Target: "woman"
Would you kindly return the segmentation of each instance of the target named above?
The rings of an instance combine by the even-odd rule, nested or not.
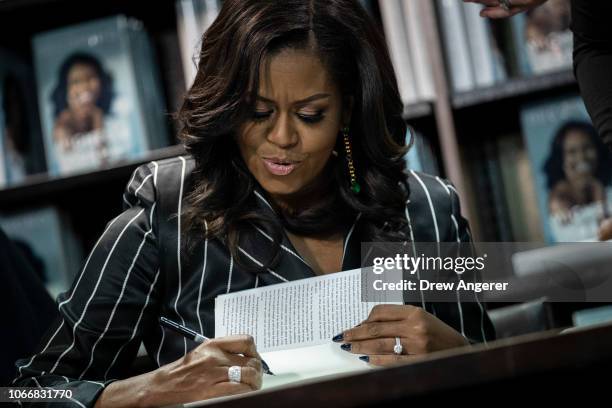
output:
[[[101,132],[104,126],[104,117],[109,113],[112,102],[112,77],[105,72],[99,60],[90,54],[80,52],[71,55],[65,60],[60,69],[58,84],[52,95],[54,106],[54,117],[56,118],[53,131],[54,139],[64,150],[70,150],[77,139],[84,134],[96,131]],[[100,147],[103,151],[105,146]]]
[[[227,0],[215,22],[204,35],[197,76],[178,115],[183,124],[181,135],[190,155],[141,166],[128,185],[125,197],[126,211],[109,224],[70,291],[58,299],[63,319],[51,330],[38,355],[18,363],[19,377],[15,384],[73,388],[75,399],[85,406],[164,405],[248,391],[261,387],[261,364],[253,340],[247,336],[219,338],[196,347],[177,334],[164,331],[157,322],[162,314],[208,336],[214,336],[214,298],[220,294],[359,267],[361,241],[443,241],[470,240],[466,221],[460,217],[458,200],[453,188],[443,180],[415,173],[406,177],[404,160],[406,127],[394,72],[381,34],[355,0],[311,1]],[[417,355],[492,338],[492,327],[479,302],[430,304],[425,299],[417,306],[382,306],[375,309],[366,322],[334,337],[371,364],[389,365]],[[141,341],[159,368],[139,376],[123,379]],[[242,383],[228,382],[228,366],[241,365]],[[401,337],[404,355],[393,354],[394,338]]]
[[[573,209],[594,203],[602,204],[602,216],[607,217],[606,198],[606,189],[612,179],[612,172],[610,168],[610,155],[594,129],[589,123],[580,121],[570,121],[562,125],[553,139],[550,155],[546,161],[543,169],[546,175],[549,194],[548,205],[551,215],[555,216],[566,222],[571,221]]]

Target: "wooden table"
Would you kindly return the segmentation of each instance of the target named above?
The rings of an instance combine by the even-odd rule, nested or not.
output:
[[[570,395],[579,395],[586,406],[612,406],[612,324],[560,334],[558,330],[512,338],[481,345],[431,354],[423,359],[405,365],[287,386],[280,389],[260,391],[242,396],[234,396],[206,402],[205,406],[218,408],[249,407],[283,408],[316,407],[358,407],[391,406],[413,407],[416,403],[457,402],[492,405],[509,402],[524,405],[530,405],[539,399],[536,394],[545,397],[547,407],[552,402],[566,402]]]

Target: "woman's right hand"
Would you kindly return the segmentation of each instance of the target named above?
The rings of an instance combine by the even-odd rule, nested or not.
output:
[[[220,396],[237,394],[260,389],[262,382],[262,367],[261,358],[256,349],[253,337],[246,335],[235,335],[207,340],[181,358],[154,371],[151,384],[152,398],[151,405],[158,406],[190,401],[202,400]],[[228,370],[230,366],[241,366],[241,383],[230,382],[228,378]]]
[[[107,386],[96,402],[95,407],[110,407],[133,406],[157,407],[201,400],[253,391],[262,388],[262,365],[261,358],[256,349],[253,337],[246,335],[235,335],[208,340],[174,362],[164,365],[153,371],[139,376],[113,382]],[[241,383],[229,382],[228,370],[231,366],[241,366]]]

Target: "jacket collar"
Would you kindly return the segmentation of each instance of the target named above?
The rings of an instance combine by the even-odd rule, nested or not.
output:
[[[312,268],[296,249],[283,229],[280,258],[276,266],[266,274],[260,275],[259,281],[262,285],[276,283],[280,281],[289,281],[316,276]],[[343,244],[342,270],[360,268],[360,259],[362,227],[360,222],[361,216],[360,212],[350,227],[344,231]],[[246,242],[240,244],[250,248],[244,250],[252,252],[251,257],[257,260],[263,249],[271,244],[273,238],[258,228],[251,245]],[[278,218],[278,214],[260,187],[258,185],[253,192],[258,208],[267,215]]]

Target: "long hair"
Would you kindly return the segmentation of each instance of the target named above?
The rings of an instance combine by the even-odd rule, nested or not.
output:
[[[550,154],[544,164],[543,168],[546,178],[547,189],[552,190],[558,182],[567,179],[563,168],[564,156],[564,150],[563,148],[566,136],[573,131],[578,131],[587,135],[590,141],[596,149],[598,158],[597,168],[594,176],[605,186],[611,183],[612,175],[612,158],[610,153],[591,124],[585,121],[572,120],[565,123],[558,129],[552,142]]]
[[[405,207],[409,192],[405,171],[405,151],[406,124],[402,117],[403,107],[390,57],[381,33],[362,6],[355,0],[225,0],[217,18],[203,36],[197,74],[177,116],[181,124],[180,139],[195,160],[192,189],[189,195],[183,230],[194,233],[207,231],[207,236],[224,240],[238,263],[249,270],[264,271],[275,264],[278,258],[283,227],[305,235],[328,230],[351,221],[360,212],[366,238],[371,241],[397,241],[405,239]],[[242,123],[251,117],[258,88],[260,67],[276,53],[286,48],[301,49],[314,49],[340,90],[343,98],[352,97],[354,102],[350,125],[350,135],[356,172],[362,191],[358,196],[350,190],[346,161],[343,153],[331,163],[334,176],[330,192],[320,204],[294,216],[283,215],[280,222],[257,211],[253,192],[258,186],[239,153],[234,137]],[[240,234],[253,231],[255,225],[274,238],[274,249],[261,268],[253,268],[252,262],[242,259],[237,247]],[[339,135],[336,151],[343,152]]]
[[[113,80],[111,75],[105,71],[100,61],[94,56],[88,53],[82,52],[75,52],[67,57],[62,64],[59,70],[57,84],[52,93],[51,98],[54,108],[54,117],[58,117],[61,112],[65,110],[68,104],[67,100],[68,82],[68,75],[70,70],[74,65],[79,64],[87,65],[92,67],[100,79],[101,84],[100,95],[95,104],[102,110],[104,114],[108,114],[111,107],[113,96]]]

